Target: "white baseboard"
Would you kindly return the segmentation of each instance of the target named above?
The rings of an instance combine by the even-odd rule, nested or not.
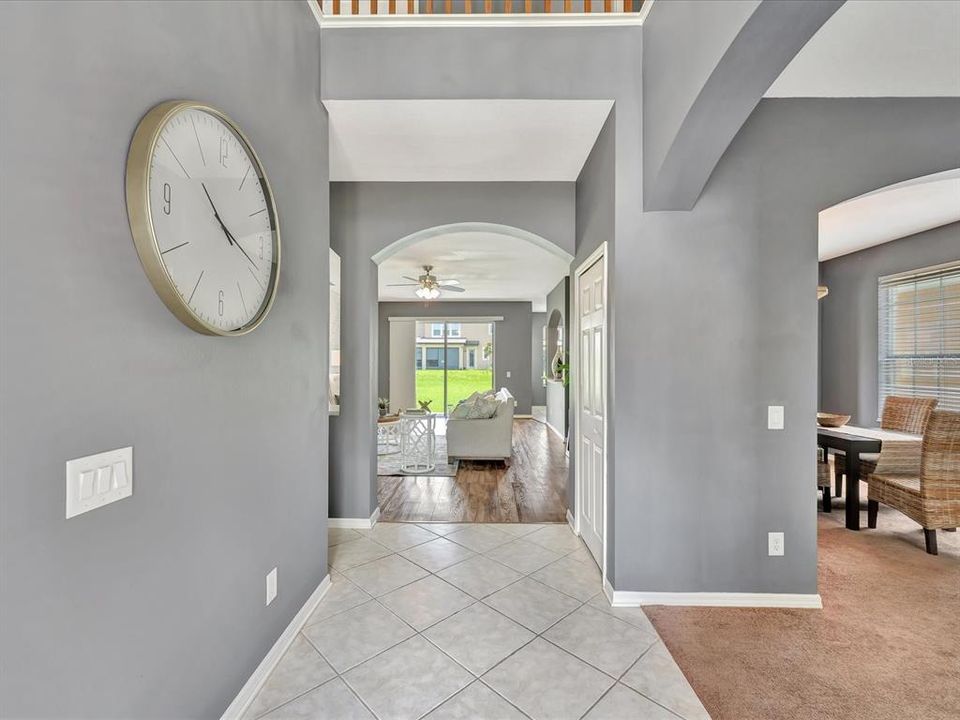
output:
[[[328,527],[332,528],[347,529],[370,529],[374,527],[378,521],[380,516],[380,509],[378,506],[369,518],[328,518]]]
[[[635,607],[647,605],[699,606],[712,607],[788,608],[822,609],[822,601],[819,594],[738,593],[734,592],[653,592],[615,591],[605,579],[604,590],[613,607]]]
[[[566,519],[572,531],[577,535],[576,524],[575,519],[571,512],[569,507],[566,512]]]
[[[560,439],[565,441],[566,439],[565,437],[558,429],[548,422],[545,421],[544,424],[557,435]]]
[[[529,414],[515,414],[513,419],[534,419],[533,415]]]
[[[328,573],[291,621],[222,715],[221,720],[237,720],[242,717],[272,672],[294,640],[302,627],[331,586],[331,580]]]

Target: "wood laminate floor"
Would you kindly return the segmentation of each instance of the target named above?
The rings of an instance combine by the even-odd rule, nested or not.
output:
[[[531,523],[562,522],[566,521],[568,467],[563,441],[544,424],[530,419],[514,420],[512,463],[508,468],[501,462],[462,461],[456,477],[382,476],[378,477],[378,497],[382,521],[445,522],[489,522],[494,523],[527,522]]]

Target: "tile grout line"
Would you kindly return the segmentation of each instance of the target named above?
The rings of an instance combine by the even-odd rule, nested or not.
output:
[[[526,539],[551,525],[539,522],[543,526],[519,537],[493,527],[508,537],[504,542],[482,551],[475,550],[454,540],[424,528],[437,536],[402,549],[395,550],[361,532],[358,539],[366,539],[387,551],[387,555],[339,570],[331,567],[331,573],[339,576],[361,591],[367,598],[354,606],[337,612],[312,624],[317,625],[344,613],[375,601],[379,607],[401,622],[412,634],[346,669],[342,672],[337,669],[302,630],[298,633],[333,671],[334,676],[270,709],[258,717],[262,717],[317,690],[339,677],[349,690],[374,717],[380,718],[364,700],[345,677],[348,673],[406,642],[418,636],[469,676],[469,682],[434,705],[419,717],[423,717],[478,682],[519,712],[525,717],[530,717],[511,701],[482,679],[489,673],[539,638],[558,650],[613,680],[611,684],[583,714],[589,713],[613,688],[622,683],[622,679],[661,639],[654,629],[655,640],[618,677],[608,673],[544,636],[551,629],[588,605],[599,595],[603,594],[602,588],[585,601],[575,597],[532,575],[537,572],[567,558],[580,562],[571,556],[583,549],[583,544],[572,550],[557,550]],[[440,624],[478,604],[496,613],[507,621],[533,634],[531,638],[479,674],[472,671],[433,642],[425,633]],[[380,599],[429,577],[435,577],[446,585],[470,598],[470,604],[426,626],[421,630],[413,626],[384,603]],[[490,598],[527,578],[538,585],[575,601],[576,605],[539,632],[514,619],[486,601]],[[438,574],[477,557],[482,557],[520,575],[517,579],[479,598],[472,595]],[[410,563],[427,574],[379,595],[372,595],[344,572],[394,556]],[[523,572],[486,555],[519,539],[544,550],[558,553],[558,557],[528,572]],[[475,554],[470,557],[434,571],[401,554],[436,540],[445,539]],[[622,620],[606,610],[590,605],[592,609],[639,631],[647,629]],[[682,717],[676,712],[629,686],[624,686],[678,717]],[[564,522],[554,526],[567,526]],[[313,625],[304,625],[304,630]]]

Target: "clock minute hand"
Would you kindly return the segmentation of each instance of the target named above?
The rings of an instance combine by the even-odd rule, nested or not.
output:
[[[205,183],[200,183],[213,210],[215,218],[223,231],[230,245],[234,244],[235,241],[226,227],[219,215],[210,195],[205,186]]]
[[[254,268],[259,269],[256,263],[252,259],[249,255],[242,247],[238,240],[224,227],[225,232],[227,232],[229,238],[232,242],[244,255],[248,260],[254,267]]]

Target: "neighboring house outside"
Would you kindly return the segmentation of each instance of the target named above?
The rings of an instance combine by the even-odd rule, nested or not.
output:
[[[493,364],[493,324],[483,323],[446,323],[446,338],[444,338],[444,322],[417,322],[416,327],[416,369],[491,369]]]

